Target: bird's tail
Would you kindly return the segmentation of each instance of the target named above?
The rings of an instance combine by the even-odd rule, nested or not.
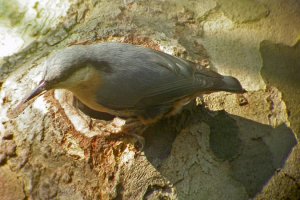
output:
[[[241,85],[239,81],[235,78],[231,76],[223,76],[222,82],[224,82],[219,86],[220,88],[220,90],[225,91],[236,93],[243,93],[247,91],[241,86]]]

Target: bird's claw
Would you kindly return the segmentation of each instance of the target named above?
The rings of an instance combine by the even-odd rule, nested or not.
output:
[[[137,139],[139,146],[139,151],[142,151],[145,145],[145,140],[143,136],[140,135],[145,131],[146,128],[145,125],[142,124],[139,120],[134,118],[129,118],[131,119],[127,119],[125,124],[122,127],[121,133],[122,132],[127,135],[134,137],[136,139]]]
[[[137,140],[138,144],[138,148],[140,152],[141,151],[144,149],[145,144],[145,140],[143,136],[133,133],[127,133],[125,134],[133,137]]]

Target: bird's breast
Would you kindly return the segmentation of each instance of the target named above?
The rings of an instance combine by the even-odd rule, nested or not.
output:
[[[92,70],[85,74],[84,75],[83,79],[76,84],[69,88],[76,97],[86,105],[91,108],[95,110],[103,112],[107,112],[107,109],[103,106],[98,103],[96,97],[97,99],[97,94],[100,90],[101,92],[102,84],[101,77],[102,75],[96,70]]]
[[[96,111],[109,113],[110,114],[118,116],[131,116],[134,114],[130,111],[126,111],[124,110],[120,111],[114,110],[101,104],[101,100],[97,98],[99,98],[98,93],[101,93],[101,91],[104,86],[103,80],[102,78],[103,74],[99,70],[92,68],[91,69],[82,71],[79,75],[77,71],[75,75],[75,76],[80,77],[80,81],[68,88],[81,102],[90,108]],[[78,77],[77,80],[79,80]],[[110,91],[113,92],[115,91]]]
[[[127,117],[133,116],[136,114],[132,111],[126,110],[115,110],[111,108],[105,106],[100,103],[99,104],[99,99],[97,99],[96,92],[99,88],[100,87],[95,88],[93,85],[91,89],[91,87],[88,88],[84,87],[77,88],[73,93],[81,102],[90,108],[96,111],[108,113],[112,115],[118,116],[122,116]]]

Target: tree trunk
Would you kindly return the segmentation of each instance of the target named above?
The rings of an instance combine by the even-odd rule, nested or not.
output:
[[[227,1],[216,0],[202,1],[195,0],[145,1],[122,1],[90,0],[73,3],[68,12],[55,29],[48,32],[39,33],[39,38],[21,51],[2,60],[0,71],[1,75],[0,160],[0,197],[4,199],[226,199],[238,200],[252,198],[261,199],[300,199],[299,145],[296,139],[300,133],[299,47],[300,21],[300,4],[296,0],[282,1]],[[220,73],[237,77],[248,92],[242,95],[221,92],[204,96],[195,103],[189,104],[180,114],[162,121],[148,128],[144,134],[146,142],[145,148],[140,152],[135,145],[136,139],[115,134],[122,124],[120,119],[108,120],[93,119],[73,106],[74,100],[71,93],[63,90],[49,91],[37,99],[20,113],[15,113],[16,105],[31,91],[41,78],[44,69],[43,65],[48,56],[57,50],[72,45],[98,43],[108,41],[116,41],[141,45],[166,52],[218,70]]]

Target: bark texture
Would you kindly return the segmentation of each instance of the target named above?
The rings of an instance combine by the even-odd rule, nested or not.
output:
[[[300,3],[296,1],[267,0],[261,1],[203,0],[137,1],[80,0],[71,5],[67,15],[55,29],[40,34],[40,38],[18,53],[2,60],[0,71],[1,85],[0,98],[0,197],[6,199],[195,199],[228,199],[237,200],[253,198],[260,199],[300,199],[299,145],[297,139],[300,133],[299,47],[300,23]],[[96,43],[107,41],[117,41],[142,45],[176,55],[214,68],[223,74],[236,76],[249,92],[243,95],[232,94],[223,92],[207,95],[186,107],[180,115],[161,121],[145,131],[146,146],[141,153],[134,146],[135,138],[125,137],[118,137],[116,133],[122,124],[120,118],[109,121],[92,119],[73,107],[73,96],[69,91],[58,90],[49,92],[38,98],[22,112],[12,118],[13,110],[23,97],[27,95],[40,79],[43,69],[43,64],[49,55],[59,49],[71,45]]]

